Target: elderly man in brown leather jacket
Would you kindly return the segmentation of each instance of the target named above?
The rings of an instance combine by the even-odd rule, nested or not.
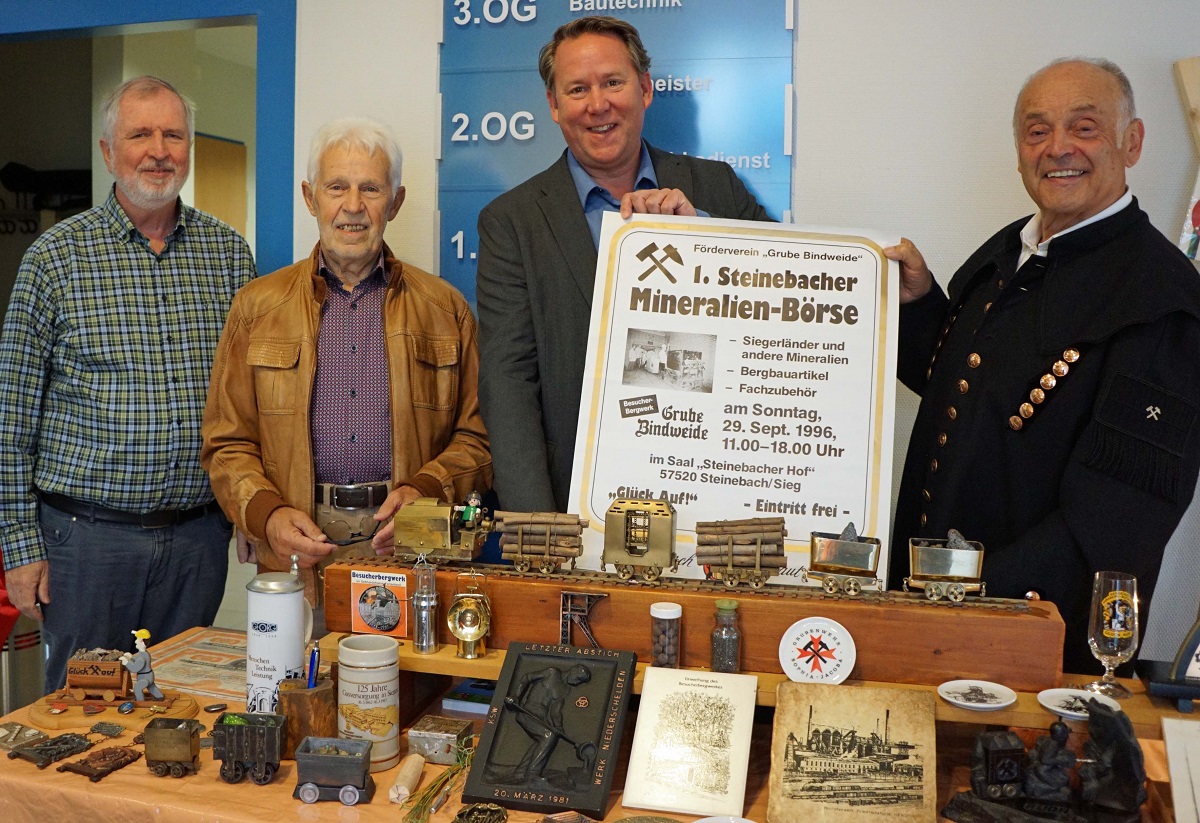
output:
[[[235,296],[217,351],[204,419],[202,461],[224,513],[255,543],[260,567],[287,569],[291,555],[298,555],[310,602],[320,602],[312,569],[344,554],[389,553],[394,512],[421,496],[453,503],[491,487],[492,473],[489,447],[477,400],[478,359],[476,323],[462,295],[443,280],[396,259],[383,241],[384,228],[403,204],[400,149],[386,128],[370,120],[348,119],[327,123],[313,139],[303,195],[320,228],[320,241],[309,258],[251,282]]]

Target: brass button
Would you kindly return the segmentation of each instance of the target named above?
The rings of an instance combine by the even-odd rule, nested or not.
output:
[[[969,391],[969,383],[965,379],[961,379],[957,382],[957,386],[960,393],[965,394]]]
[[[992,307],[992,302],[990,301],[985,304],[984,309],[985,313],[990,310],[991,305]]]
[[[1004,284],[1004,280],[1000,278],[997,282],[998,288],[1003,288]]]
[[[1077,349],[1068,349],[1063,352],[1063,359],[1068,363],[1074,363],[1080,358],[1080,354]]]
[[[1009,418],[1009,427],[1015,431],[1019,431],[1023,428],[1024,422],[1019,416],[1014,415]]]
[[[967,359],[968,365],[972,368],[978,368],[981,363],[981,358],[979,354],[975,353],[971,353]]]
[[[931,492],[927,489],[922,489],[922,496],[926,502],[932,502],[932,497]]]
[[[928,521],[928,515],[923,513],[920,517],[920,523],[922,527],[926,526]]]
[[[1045,400],[1045,392],[1040,388],[1035,388],[1031,391],[1029,396],[1033,403],[1040,404]]]
[[[1069,372],[1069,367],[1066,362],[1060,360],[1055,362],[1052,368],[1053,374],[1059,377],[1065,376]]]
[[[938,434],[937,441],[939,446],[944,446],[947,441],[947,434],[945,432]]]
[[[937,459],[933,459],[930,463],[930,473],[936,473],[938,470],[938,463]]]
[[[1027,419],[1031,418],[1034,413],[1034,408],[1032,404],[1028,403],[1023,403],[1019,409],[1020,417]]]
[[[1041,601],[1041,596],[1037,591],[1031,590],[1024,595],[1024,598],[1028,601]]]
[[[927,368],[926,376],[927,380],[931,378],[932,371],[932,367],[931,366],[928,370]]]
[[[1041,377],[1039,382],[1042,389],[1047,390],[1053,389],[1056,385],[1056,378],[1051,374],[1046,374]]]
[[[951,406],[947,410],[947,416],[952,420],[956,420],[957,416],[957,411],[955,407]]]

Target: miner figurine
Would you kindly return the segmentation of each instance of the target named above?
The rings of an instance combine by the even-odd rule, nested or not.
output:
[[[150,632],[143,628],[131,631],[135,638],[136,653],[132,654],[128,652],[122,653],[121,662],[135,677],[134,692],[136,701],[145,701],[147,692],[152,700],[164,700],[163,692],[155,685],[155,678],[151,664],[151,656],[147,650],[145,641],[150,638]]]

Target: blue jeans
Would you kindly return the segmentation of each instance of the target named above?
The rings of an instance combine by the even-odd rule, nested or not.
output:
[[[40,505],[40,525],[48,553],[50,603],[43,606],[43,631],[48,647],[45,681],[47,694],[65,685],[66,660],[79,648],[99,648],[134,651],[132,631],[143,627],[151,633],[149,644],[160,642],[191,627],[211,625],[220,606],[226,581],[231,526],[219,512],[175,526],[151,529],[72,516],[44,504]]]

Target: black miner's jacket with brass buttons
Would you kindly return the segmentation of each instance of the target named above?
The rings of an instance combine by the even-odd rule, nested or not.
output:
[[[1047,257],[1034,257],[1016,273],[1023,218],[993,236],[953,275],[948,297],[939,289],[901,309],[899,378],[922,397],[905,464],[893,533],[890,589],[909,573],[908,538],[945,538],[950,527],[985,545],[984,578],[990,596],[1022,597],[1031,589],[1057,604],[1066,624],[1064,670],[1098,672],[1086,640],[1092,575],[1097,570],[1127,571],[1137,576],[1143,629],[1165,546],[1192,499],[1200,464],[1200,277],[1189,260],[1149,223],[1135,201],[1121,212],[1051,241]]]

